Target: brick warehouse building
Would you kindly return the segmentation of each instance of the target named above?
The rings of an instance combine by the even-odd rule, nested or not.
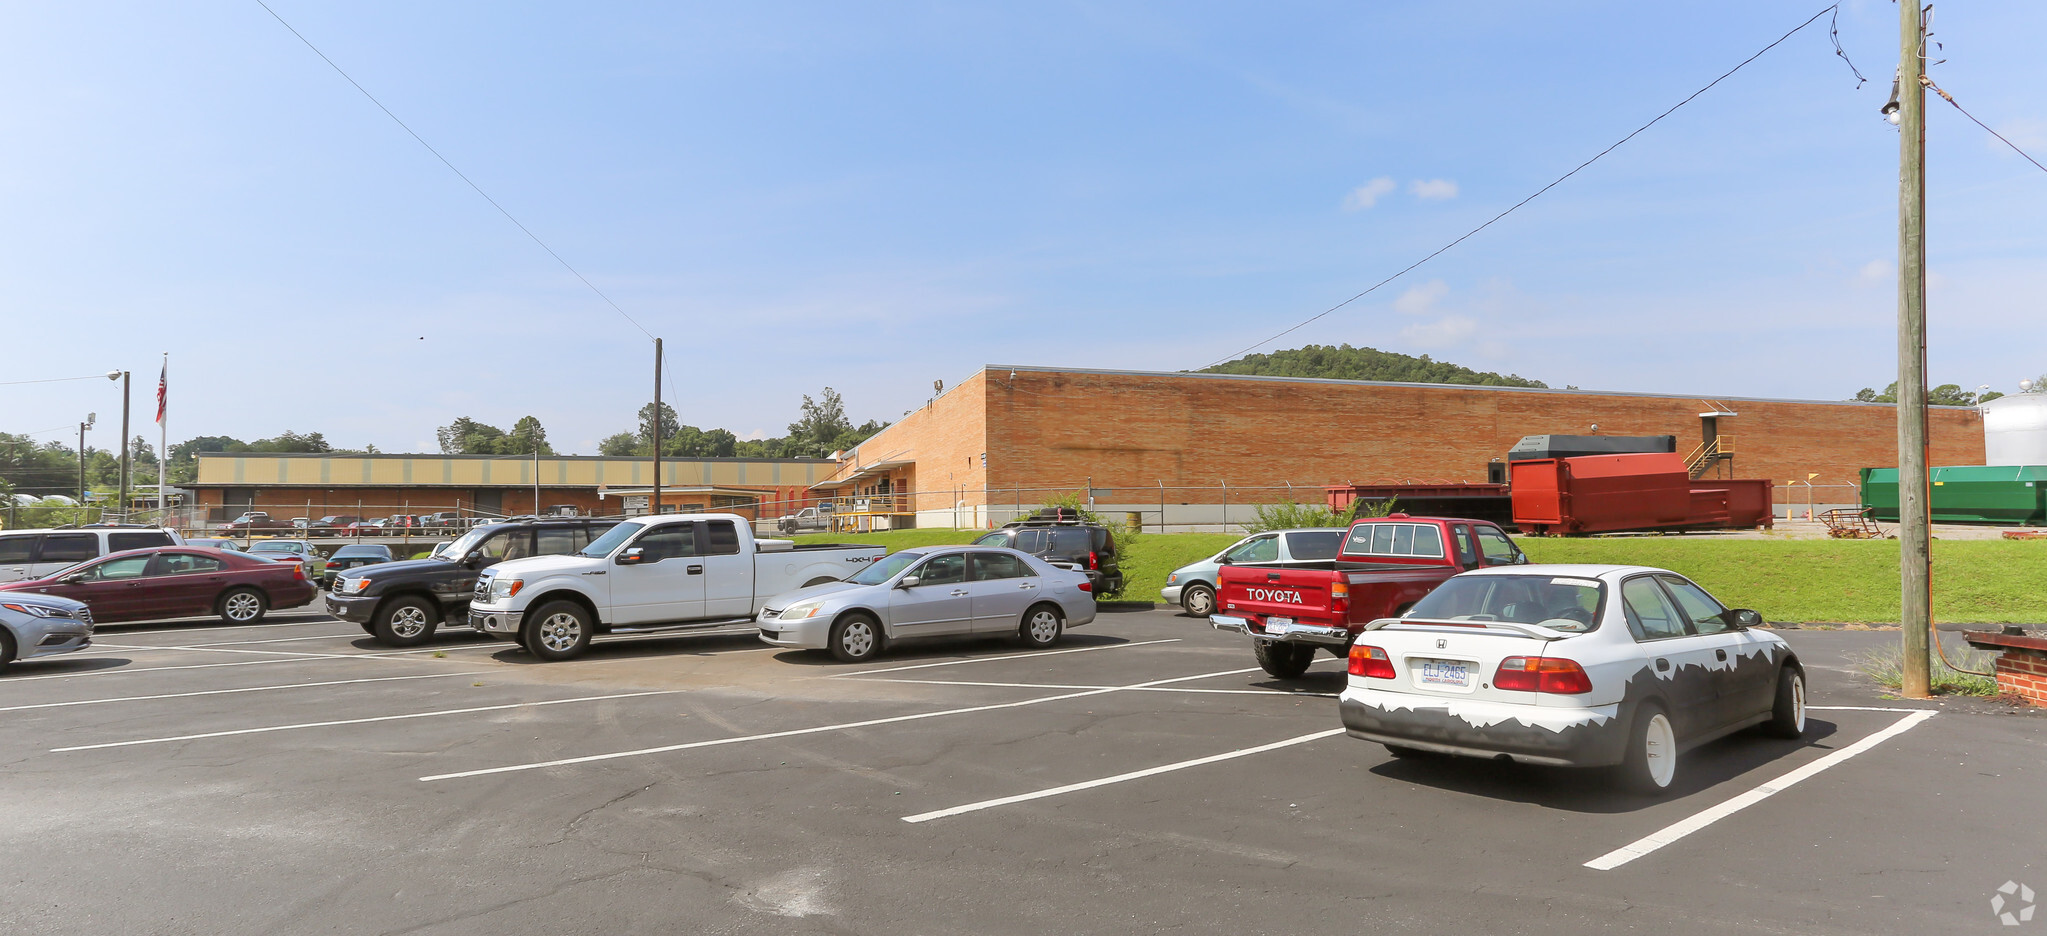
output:
[[[1501,458],[1522,436],[1546,434],[1675,435],[1680,455],[1700,445],[1710,423],[1734,457],[1718,474],[1804,485],[1779,501],[1852,504],[1859,468],[1895,465],[1895,407],[1877,404],[1183,373],[1118,371],[989,365],[843,456],[835,471],[814,488],[820,497],[836,497],[841,511],[902,525],[981,527],[1004,521],[1062,492],[1091,498],[1098,511],[1140,513],[1146,526],[1220,523],[1249,520],[1249,505],[1284,499],[1319,503],[1325,484],[1486,480],[1488,462]],[[1935,407],[1930,412],[1932,465],[1982,464],[1985,450],[1981,414],[1973,408]]]
[[[582,513],[605,515],[644,511],[653,476],[652,459],[585,456],[526,457],[370,454],[200,454],[196,482],[182,486],[192,491],[191,522],[216,524],[252,509],[266,511],[276,518],[342,514],[375,517],[448,511],[487,515],[532,514],[537,507],[572,506]],[[826,459],[663,458],[663,511],[728,510],[748,515],[775,516],[801,506],[813,485],[827,478],[838,464]]]

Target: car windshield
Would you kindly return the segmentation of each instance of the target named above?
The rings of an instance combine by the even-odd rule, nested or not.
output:
[[[862,585],[877,585],[885,582],[923,558],[927,553],[915,550],[908,550],[891,554],[872,564],[846,581]]]
[[[445,550],[438,551],[434,557],[457,561],[474,550],[491,531],[480,527],[471,530],[447,546]]]
[[[640,522],[630,521],[619,523],[576,554],[591,558],[604,558],[620,545],[637,535],[646,525]],[[477,534],[473,532],[462,539],[466,541]]]
[[[351,545],[342,547],[335,552],[335,558],[344,558],[366,556],[379,558],[389,555],[388,548],[374,545]]]
[[[1500,621],[1540,625],[1554,630],[1579,633],[1596,629],[1606,593],[1604,584],[1596,579],[1533,574],[1525,575],[1461,575],[1450,578],[1415,605],[1408,617],[1453,621]]]
[[[257,553],[271,552],[286,553],[297,553],[302,551],[302,547],[295,543],[274,541],[266,541],[253,544],[248,552]]]

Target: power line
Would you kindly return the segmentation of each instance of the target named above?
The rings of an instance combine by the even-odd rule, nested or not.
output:
[[[601,299],[652,340],[653,335],[642,325],[536,235],[458,168],[362,86],[308,39],[280,16],[262,0],[255,0],[259,5],[375,105],[460,178]]]
[[[1966,117],[2019,154],[2038,168],[2047,171],[2047,167],[2013,143],[1972,115],[1955,100],[1951,95],[1932,81],[1929,77],[1922,75],[1921,80],[1929,88],[1953,106]]]
[[[106,379],[106,374],[96,374],[85,376],[9,381],[0,381],[0,385],[16,385],[100,379]]]
[[[1237,358],[1329,315],[1368,295],[1484,230],[1570,178],[1665,118],[1822,17],[1839,9],[1837,4],[1823,9],[1729,70],[1614,143],[1535,192],[1445,245],[1349,298],[1288,328],[1208,365],[1213,367]]]

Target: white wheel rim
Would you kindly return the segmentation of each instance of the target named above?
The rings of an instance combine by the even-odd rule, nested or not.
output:
[[[390,617],[389,626],[394,635],[403,638],[409,638],[417,636],[423,632],[427,623],[424,611],[418,607],[408,605],[395,610]]]
[[[1029,636],[1038,643],[1048,643],[1057,635],[1059,624],[1058,616],[1048,610],[1042,610],[1032,615],[1029,624]]]
[[[230,618],[237,621],[244,621],[252,619],[260,607],[260,603],[255,596],[247,594],[237,594],[228,599],[226,610]]]
[[[567,613],[558,613],[545,618],[539,630],[540,640],[545,649],[555,652],[564,652],[574,647],[579,640],[582,632],[581,622],[575,615]]]
[[[870,626],[864,621],[857,620],[848,623],[841,635],[841,644],[848,656],[859,657],[866,656],[874,647],[874,635]]]
[[[1650,720],[1646,728],[1644,742],[1644,765],[1651,781],[1659,788],[1668,787],[1675,775],[1676,749],[1673,730],[1667,717],[1661,713],[1656,713]]]
[[[1196,615],[1207,615],[1212,609],[1212,596],[1204,589],[1198,588],[1189,593],[1188,608],[1190,612]]]
[[[1792,677],[1792,702],[1794,725],[1796,731],[1802,734],[1805,728],[1806,716],[1806,708],[1805,689],[1802,677],[1794,673]]]

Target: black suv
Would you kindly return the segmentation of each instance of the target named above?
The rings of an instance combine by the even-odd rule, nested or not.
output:
[[[1124,585],[1114,538],[1109,528],[1099,524],[1085,521],[1078,512],[1067,508],[1046,508],[1026,519],[1015,521],[974,541],[974,545],[989,545],[1013,548],[1051,562],[1071,565],[1087,574],[1097,597],[1120,592]]]
[[[508,559],[576,553],[617,524],[618,520],[560,518],[515,520],[475,527],[434,558],[377,564],[337,577],[325,605],[327,613],[358,624],[379,643],[400,647],[416,646],[430,639],[442,620],[466,621],[467,607],[480,571]]]

